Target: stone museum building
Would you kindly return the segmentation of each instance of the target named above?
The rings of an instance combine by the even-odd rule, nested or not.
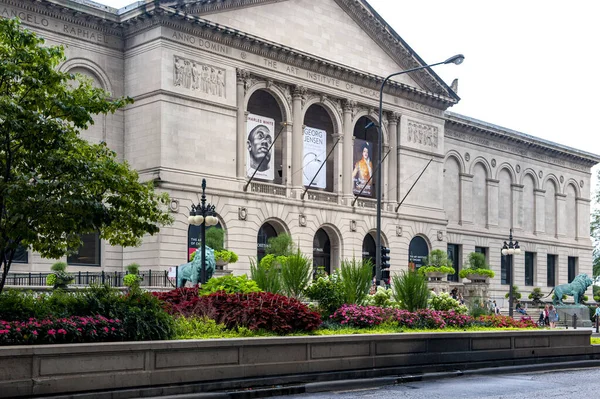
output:
[[[220,227],[226,231],[225,246],[239,255],[239,262],[226,266],[236,274],[249,272],[250,259],[263,255],[268,238],[284,233],[290,234],[301,251],[330,272],[339,267],[342,259],[375,256],[376,189],[382,185],[382,243],[391,249],[391,274],[418,265],[431,249],[446,250],[459,268],[471,252],[483,252],[496,275],[491,282],[491,298],[503,298],[508,289],[507,263],[500,253],[511,228],[524,253],[515,257],[515,283],[526,296],[536,286],[548,293],[552,286],[569,282],[576,274],[592,272],[592,244],[589,236],[591,168],[600,161],[599,156],[449,111],[460,101],[455,85],[449,86],[429,68],[395,77],[384,89],[382,131],[383,149],[382,180],[376,179],[380,85],[386,75],[426,64],[365,0],[141,0],[119,10],[86,0],[0,0],[0,15],[5,18],[17,17],[51,44],[65,45],[67,60],[59,68],[86,75],[115,96],[131,96],[136,102],[113,115],[95,117],[95,124],[81,135],[93,142],[104,141],[147,180],[171,196],[170,210],[176,221],[136,248],[111,247],[93,235],[83,236],[84,244],[78,253],[65,258],[72,271],[122,271],[128,263],[137,262],[145,269],[163,269],[186,262],[189,247],[197,245],[197,229],[187,224],[191,205],[198,203],[202,179],[206,179],[208,201],[215,206]],[[23,250],[12,272],[47,271],[52,261]],[[457,274],[448,278],[459,286],[462,282]]]

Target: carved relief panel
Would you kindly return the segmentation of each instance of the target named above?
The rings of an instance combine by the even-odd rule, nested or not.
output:
[[[181,57],[174,56],[174,77],[173,82],[174,86],[179,86],[190,90],[197,91],[219,97],[226,98],[226,73],[224,69]]]
[[[197,96],[213,101],[231,103],[235,103],[235,71],[227,68],[217,66],[213,63],[184,57],[174,54],[172,64],[172,88],[181,93]]]
[[[443,127],[429,122],[421,121],[411,117],[401,118],[401,125],[400,144],[405,147],[411,147],[423,151],[439,153],[443,152]]]

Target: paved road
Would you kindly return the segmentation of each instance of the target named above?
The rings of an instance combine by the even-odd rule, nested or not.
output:
[[[512,374],[481,376],[482,375],[415,382],[373,389],[339,391],[310,394],[283,396],[275,397],[279,399],[299,399],[303,398],[320,399],[348,399],[352,398],[367,399],[423,399],[479,399],[484,398],[505,399],[594,398],[600,397],[600,368],[588,368],[562,371],[558,370],[539,372],[532,372],[525,374]]]

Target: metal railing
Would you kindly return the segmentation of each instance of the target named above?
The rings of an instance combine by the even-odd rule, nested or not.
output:
[[[87,286],[91,284],[106,284],[113,287],[124,287],[123,279],[127,272],[104,272],[106,271],[96,272],[80,271],[69,273],[74,277],[74,281],[69,285],[82,286]],[[27,273],[9,273],[6,282],[6,286],[45,286],[47,277],[52,272],[29,272]],[[175,281],[168,278],[168,271],[162,271],[148,270],[146,271],[140,271],[139,275],[143,279],[139,282],[141,287],[158,287],[173,288],[175,285]]]

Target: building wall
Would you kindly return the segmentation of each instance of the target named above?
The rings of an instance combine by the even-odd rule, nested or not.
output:
[[[103,140],[138,171],[143,180],[151,179],[172,197],[175,222],[137,248],[115,248],[102,243],[102,270],[120,270],[133,261],[145,268],[164,269],[187,261],[187,216],[192,203],[197,203],[202,179],[206,178],[208,201],[214,204],[226,233],[226,246],[240,256],[229,268],[235,273],[248,273],[251,259],[257,255],[257,232],[266,221],[274,225],[278,232],[289,232],[302,252],[312,256],[314,234],[322,227],[331,239],[333,267],[339,266],[341,260],[361,256],[364,237],[376,228],[376,202],[370,198],[361,198],[352,206],[353,137],[357,121],[364,115],[377,122],[378,93],[366,87],[335,78],[315,82],[314,73],[297,65],[283,63],[233,45],[225,45],[207,39],[197,27],[183,21],[127,27],[120,37],[111,27],[68,14],[55,15],[32,2],[24,2],[28,13],[44,16],[48,24],[29,25],[52,43],[66,44],[68,59],[62,68],[87,74],[116,96],[132,96],[136,102],[113,115],[97,117],[94,127],[82,135],[93,142]],[[391,248],[392,273],[407,269],[409,242],[416,236],[424,237],[430,249],[446,249],[448,243],[461,245],[461,265],[476,247],[488,247],[488,260],[496,275],[491,284],[493,298],[502,298],[508,287],[501,284],[500,250],[511,229],[524,250],[536,253],[534,285],[546,290],[546,254],[558,254],[557,284],[567,283],[567,257],[577,257],[579,272],[591,274],[591,243],[589,237],[590,165],[569,158],[552,146],[518,146],[502,134],[490,134],[466,120],[459,123],[444,114],[444,107],[419,97],[384,94],[384,154],[389,150],[383,169],[382,243]],[[252,33],[346,64],[380,76],[396,69],[398,65],[379,48],[374,58],[360,58],[361,46],[373,46],[372,37],[355,31],[360,27],[332,1],[311,1],[302,5],[292,1],[203,16],[213,21],[247,29]],[[246,187],[246,120],[251,96],[260,91],[270,94],[279,106],[283,126],[279,146],[282,174],[281,185],[256,180]],[[305,112],[314,104],[321,106],[330,120],[323,120],[330,140],[341,140],[331,154],[332,182],[327,190],[310,190],[302,200],[302,124],[311,123]],[[282,7],[293,7],[295,23],[317,14],[316,25],[340,26],[332,38],[323,37],[318,30],[296,29],[293,36],[283,29]],[[12,271],[46,271],[51,262],[30,254],[29,264],[16,265]],[[523,256],[515,258],[515,282],[525,294]],[[276,20],[275,29],[264,30],[265,24],[252,24],[263,16]],[[9,10],[20,9],[10,0],[2,1]],[[204,73],[216,83],[205,87]]]

